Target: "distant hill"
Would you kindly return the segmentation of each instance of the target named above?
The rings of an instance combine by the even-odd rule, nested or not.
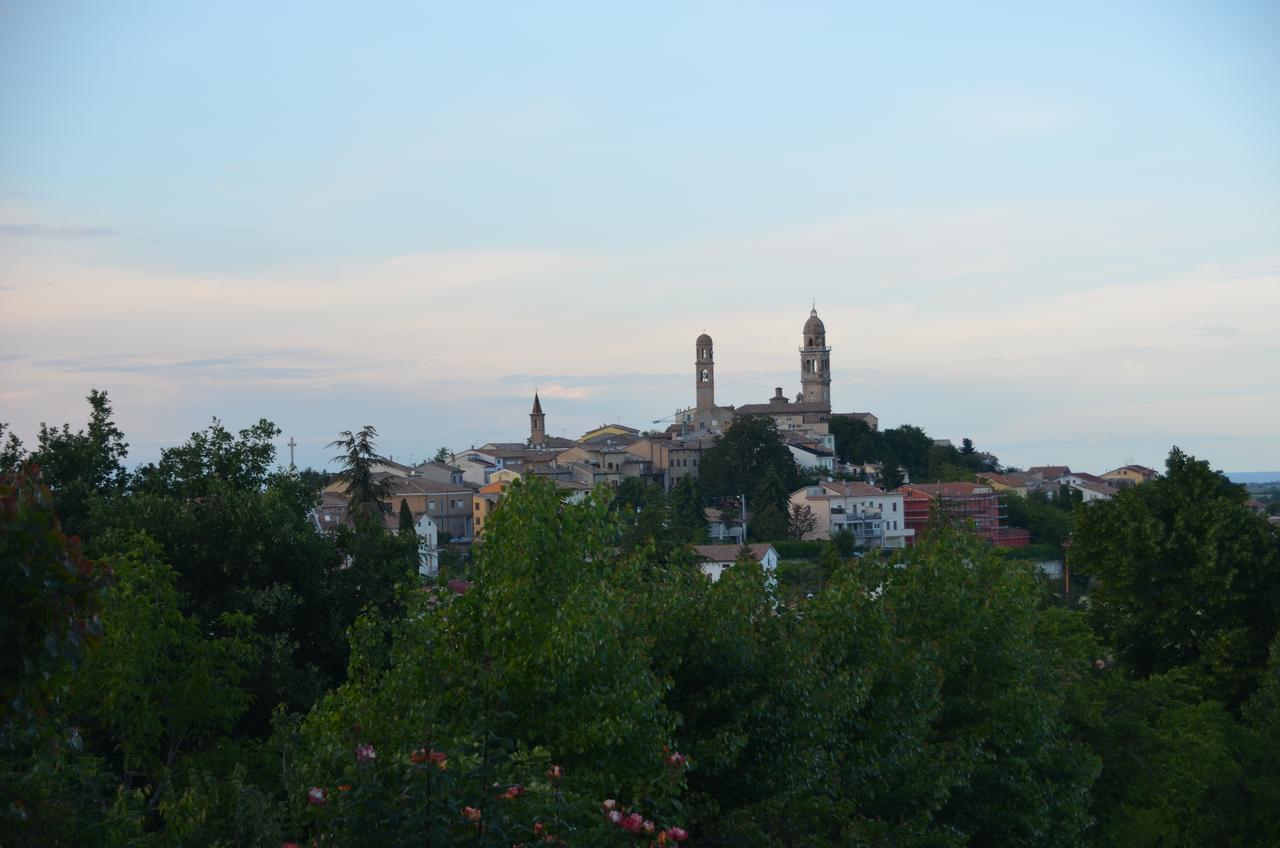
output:
[[[1226,472],[1226,475],[1232,482],[1244,484],[1249,484],[1266,483],[1280,481],[1280,471],[1262,471],[1260,472]]]

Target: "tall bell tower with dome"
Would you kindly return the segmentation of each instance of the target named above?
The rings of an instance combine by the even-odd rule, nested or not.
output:
[[[804,326],[800,350],[801,378],[801,398],[803,402],[820,404],[829,412],[831,407],[830,384],[830,349],[826,344],[824,324],[817,314],[815,304]]]

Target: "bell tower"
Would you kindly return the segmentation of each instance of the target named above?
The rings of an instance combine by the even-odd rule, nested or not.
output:
[[[714,406],[714,364],[712,339],[708,334],[704,333],[697,338],[695,345],[695,374],[696,408],[700,410],[709,409]]]
[[[829,413],[831,407],[830,390],[830,348],[826,345],[824,324],[817,314],[815,305],[804,325],[800,350],[801,370],[801,394],[804,402],[821,404]]]
[[[531,413],[530,414],[530,445],[534,447],[542,447],[545,436],[545,415],[543,412],[537,392],[535,390],[535,396]]]

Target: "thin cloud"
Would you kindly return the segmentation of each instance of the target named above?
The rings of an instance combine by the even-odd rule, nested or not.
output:
[[[140,354],[121,354],[112,356],[88,356],[34,361],[32,367],[71,373],[167,374],[197,375],[222,379],[238,379],[248,377],[290,379],[305,379],[333,376],[333,371],[308,367],[272,365],[247,357],[221,357],[166,361],[151,360]]]
[[[21,223],[19,224],[0,224],[0,235],[57,240],[83,240],[115,237],[119,235],[118,231],[109,227],[89,225],[76,225],[56,226],[33,223]]]

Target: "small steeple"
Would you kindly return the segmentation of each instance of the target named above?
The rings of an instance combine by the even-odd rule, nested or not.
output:
[[[531,413],[530,414],[530,437],[529,442],[532,447],[541,447],[545,438],[545,416],[543,412],[537,391],[535,388],[535,396]]]

